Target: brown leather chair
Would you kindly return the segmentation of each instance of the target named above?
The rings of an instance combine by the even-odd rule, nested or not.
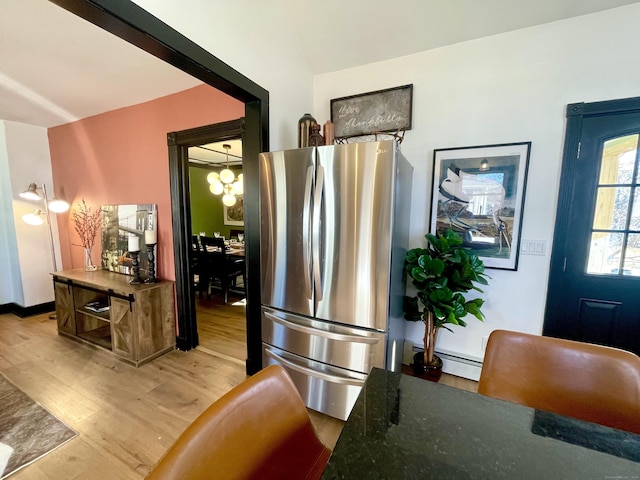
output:
[[[319,479],[325,468],[331,452],[317,436],[305,406],[291,379],[282,367],[274,365],[266,368],[245,381],[226,394],[213,404],[189,426],[146,478],[150,480],[241,479],[296,479]]]
[[[495,330],[489,337],[478,387],[478,393],[539,409],[572,417],[640,434],[640,357],[629,352],[614,348],[579,342],[502,330]]]

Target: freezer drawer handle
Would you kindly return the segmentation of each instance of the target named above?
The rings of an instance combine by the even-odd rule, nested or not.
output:
[[[362,387],[366,380],[361,380],[337,376],[328,374],[315,370],[303,367],[292,362],[265,348],[265,352],[272,358],[286,367],[306,375],[315,377],[332,383]]]
[[[355,335],[349,335],[332,332],[296,324],[264,310],[264,315],[275,322],[293,330],[299,331],[308,335],[320,336],[334,340],[357,343],[370,344],[377,344],[379,340],[374,337],[366,337]]]

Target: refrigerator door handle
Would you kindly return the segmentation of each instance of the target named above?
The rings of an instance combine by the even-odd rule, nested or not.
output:
[[[310,214],[312,198],[313,166],[308,166],[305,184],[304,197],[302,240],[303,244],[302,248],[303,252],[303,275],[307,294],[307,298],[312,299],[312,291],[310,267],[311,265],[310,251],[312,247],[310,241],[311,241],[310,228],[311,230]]]
[[[286,367],[308,376],[315,377],[336,384],[351,385],[360,387],[364,385],[365,380],[360,380],[328,374],[320,371],[304,367],[284,358],[276,353],[267,348],[265,351],[266,354],[279,363]]]
[[[341,341],[354,343],[369,344],[373,345],[378,343],[379,339],[372,337],[367,337],[356,335],[343,334],[305,326],[294,323],[267,311],[264,311],[264,316],[290,329],[295,330],[310,335]]]
[[[320,266],[321,238],[321,226],[322,200],[324,192],[324,168],[318,164],[317,170],[316,185],[314,193],[313,218],[313,223],[312,227],[313,235],[312,249],[313,253],[313,270],[316,298],[316,302],[322,300],[323,296],[323,291],[322,278]]]

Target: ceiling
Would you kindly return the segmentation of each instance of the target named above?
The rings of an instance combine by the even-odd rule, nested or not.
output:
[[[461,42],[591,13],[638,2],[638,0],[396,0],[391,2],[378,0],[324,0],[313,5],[309,0],[275,0],[284,5],[288,16],[308,57],[314,73],[324,73],[411,54]],[[306,2],[307,8],[299,7]]]
[[[184,90],[203,83],[139,49],[45,0],[2,0],[2,14],[0,18],[0,118],[45,127],[61,124]]]
[[[242,165],[242,143],[240,139],[234,139],[222,142],[218,142],[194,147],[189,147],[188,151],[189,161],[191,165],[209,167],[221,167],[226,165],[233,166],[237,166]],[[229,147],[228,152],[229,154],[227,158],[225,145]]]
[[[191,88],[201,82],[45,0],[3,0],[0,18],[0,119],[47,127],[54,126]],[[637,2],[629,0],[538,0],[534,2],[518,0],[397,0],[391,3],[378,0],[325,0],[320,3],[307,0],[272,0],[273,14],[285,15],[303,48],[314,73],[323,73],[410,54],[451,44]]]

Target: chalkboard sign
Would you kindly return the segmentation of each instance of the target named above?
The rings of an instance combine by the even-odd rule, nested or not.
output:
[[[376,132],[388,132],[411,129],[412,103],[412,84],[398,87],[335,99],[331,99],[331,120],[335,125],[335,138],[372,134]]]

